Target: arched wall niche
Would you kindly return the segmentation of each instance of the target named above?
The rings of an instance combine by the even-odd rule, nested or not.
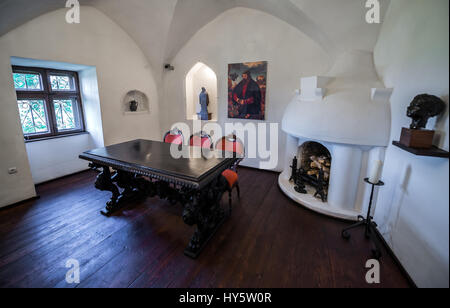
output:
[[[186,82],[185,88],[186,92],[186,119],[189,120],[197,119],[197,112],[199,112],[199,97],[202,87],[206,89],[209,95],[209,99],[210,103],[208,107],[208,112],[212,114],[212,121],[217,121],[218,115],[218,82],[216,73],[204,63],[198,62],[191,69],[187,74],[185,82]]]
[[[126,93],[122,101],[122,106],[123,112],[127,113],[128,115],[130,112],[130,101],[134,101],[138,102],[138,106],[137,113],[149,113],[150,111],[150,105],[148,96],[145,93],[138,90],[133,90]]]

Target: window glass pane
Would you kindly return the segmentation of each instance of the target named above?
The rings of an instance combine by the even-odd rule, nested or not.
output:
[[[41,84],[41,79],[39,74],[32,74],[18,73],[14,73],[13,76],[14,81],[15,89],[22,90],[40,90],[42,89]]]
[[[53,91],[61,91],[74,90],[73,88],[72,81],[72,77],[68,76],[59,76],[51,75],[50,78],[50,83]]]
[[[45,104],[43,100],[19,100],[18,105],[20,116],[23,132],[26,135],[44,133],[48,133],[49,130],[45,107]]]
[[[26,78],[27,88],[30,90],[40,90],[41,88],[40,80],[40,76],[35,74],[25,74]]]
[[[80,129],[78,112],[78,108],[76,100],[69,99],[71,100],[54,100],[54,106],[56,119],[57,123],[57,127],[58,131],[71,130]]]
[[[27,89],[26,82],[25,74],[14,73],[13,76],[14,81],[15,89]]]

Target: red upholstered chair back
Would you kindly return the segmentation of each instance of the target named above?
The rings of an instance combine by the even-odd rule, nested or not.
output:
[[[241,156],[245,156],[245,148],[242,142],[235,136],[229,137],[224,137],[216,143],[216,150],[230,152],[235,153]]]
[[[167,143],[182,145],[184,142],[184,138],[182,132],[178,130],[179,131],[173,132],[171,131],[167,132],[165,136],[164,137],[164,142]]]
[[[229,137],[224,137],[216,143],[215,149],[219,151],[222,151],[234,153],[238,155],[243,158],[238,160],[235,164],[232,169],[237,172],[237,167],[243,159],[245,155],[245,147],[243,143],[235,136],[227,136]]]
[[[205,133],[201,132],[201,133],[194,135],[190,137],[190,146],[197,147],[201,147],[207,149],[211,149],[213,145],[212,139],[211,136]]]

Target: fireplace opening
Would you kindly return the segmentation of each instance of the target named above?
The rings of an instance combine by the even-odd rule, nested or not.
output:
[[[324,179],[329,183],[330,172],[331,164],[331,155],[327,148],[321,144],[316,142],[307,142],[300,147],[300,153],[299,157],[301,158],[300,168],[302,168],[306,171],[307,175],[312,176],[318,178],[320,169],[324,172]]]
[[[315,142],[306,142],[299,148],[298,161],[295,157],[293,165],[293,175],[291,179],[294,181],[295,189],[298,193],[307,194],[306,185],[312,186],[315,190],[314,196],[324,202],[327,202],[332,158],[330,153],[326,147],[319,143]]]

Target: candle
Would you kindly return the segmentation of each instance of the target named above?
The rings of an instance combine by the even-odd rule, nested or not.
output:
[[[370,173],[369,182],[373,184],[377,184],[380,182],[381,178],[382,170],[383,166],[383,162],[379,160],[376,160],[373,165]]]

